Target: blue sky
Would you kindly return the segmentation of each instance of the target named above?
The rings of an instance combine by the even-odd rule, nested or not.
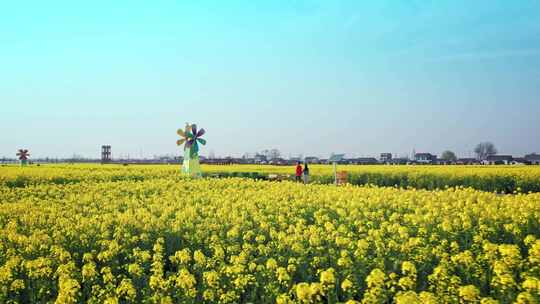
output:
[[[455,150],[460,156],[469,156],[477,142],[492,140],[501,152],[519,155],[540,150],[540,1],[140,1],[13,1],[0,3],[0,97],[1,119],[0,156],[13,156],[17,148],[29,148],[33,156],[70,156],[75,153],[98,158],[100,145],[111,144],[115,156],[132,155],[178,154],[175,131],[187,121],[196,122],[207,130],[208,143],[201,154],[234,155],[277,147],[285,156],[298,154],[326,156],[332,152],[345,152],[355,156],[374,156],[381,152],[409,154],[413,149],[440,154],[445,149]]]

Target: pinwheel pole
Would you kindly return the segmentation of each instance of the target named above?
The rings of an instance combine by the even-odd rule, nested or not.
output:
[[[184,130],[180,129],[177,132],[181,139],[176,142],[178,146],[184,144],[184,158],[182,166],[182,173],[188,176],[196,178],[202,175],[200,164],[199,151],[199,144],[206,145],[206,140],[199,138],[206,133],[204,129],[197,130],[196,124],[192,124],[186,123]]]
[[[20,165],[23,167],[28,165],[28,158],[30,154],[29,154],[27,149],[19,149],[17,153],[16,152],[16,156],[18,156],[20,161]]]

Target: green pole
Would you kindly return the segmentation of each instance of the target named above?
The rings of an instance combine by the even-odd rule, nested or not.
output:
[[[198,154],[192,155],[191,150],[191,148],[187,149],[185,149],[184,156],[184,158],[182,166],[182,173],[191,177],[201,177],[202,175],[200,165],[199,156]]]
[[[334,184],[337,185],[337,164],[334,160],[333,164],[334,178]]]

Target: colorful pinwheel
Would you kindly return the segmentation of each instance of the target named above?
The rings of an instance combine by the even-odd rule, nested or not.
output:
[[[183,138],[177,141],[177,145],[181,145],[185,143],[184,150],[190,150],[190,156],[193,157],[197,155],[199,150],[199,143],[203,145],[207,144],[205,139],[199,138],[205,134],[205,130],[203,129],[197,130],[196,124],[191,125],[187,124],[184,130],[180,129],[176,132]]]
[[[19,158],[19,160],[27,160],[30,155],[27,149],[19,149],[17,154],[16,152],[16,154]]]
[[[19,158],[21,166],[26,166],[28,162],[28,158],[30,155],[27,149],[19,149],[17,153],[16,154]]]
[[[182,172],[189,175],[193,177],[201,177],[201,171],[199,161],[199,144],[205,145],[207,141],[201,138],[205,133],[205,130],[203,129],[198,130],[196,124],[192,124],[186,123],[184,130],[180,129],[176,132],[182,138],[176,141],[178,146],[184,144],[184,159],[182,167]]]

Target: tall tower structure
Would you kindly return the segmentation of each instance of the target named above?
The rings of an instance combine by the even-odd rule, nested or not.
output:
[[[111,146],[109,145],[102,145],[101,154],[101,163],[109,163],[111,160]]]

